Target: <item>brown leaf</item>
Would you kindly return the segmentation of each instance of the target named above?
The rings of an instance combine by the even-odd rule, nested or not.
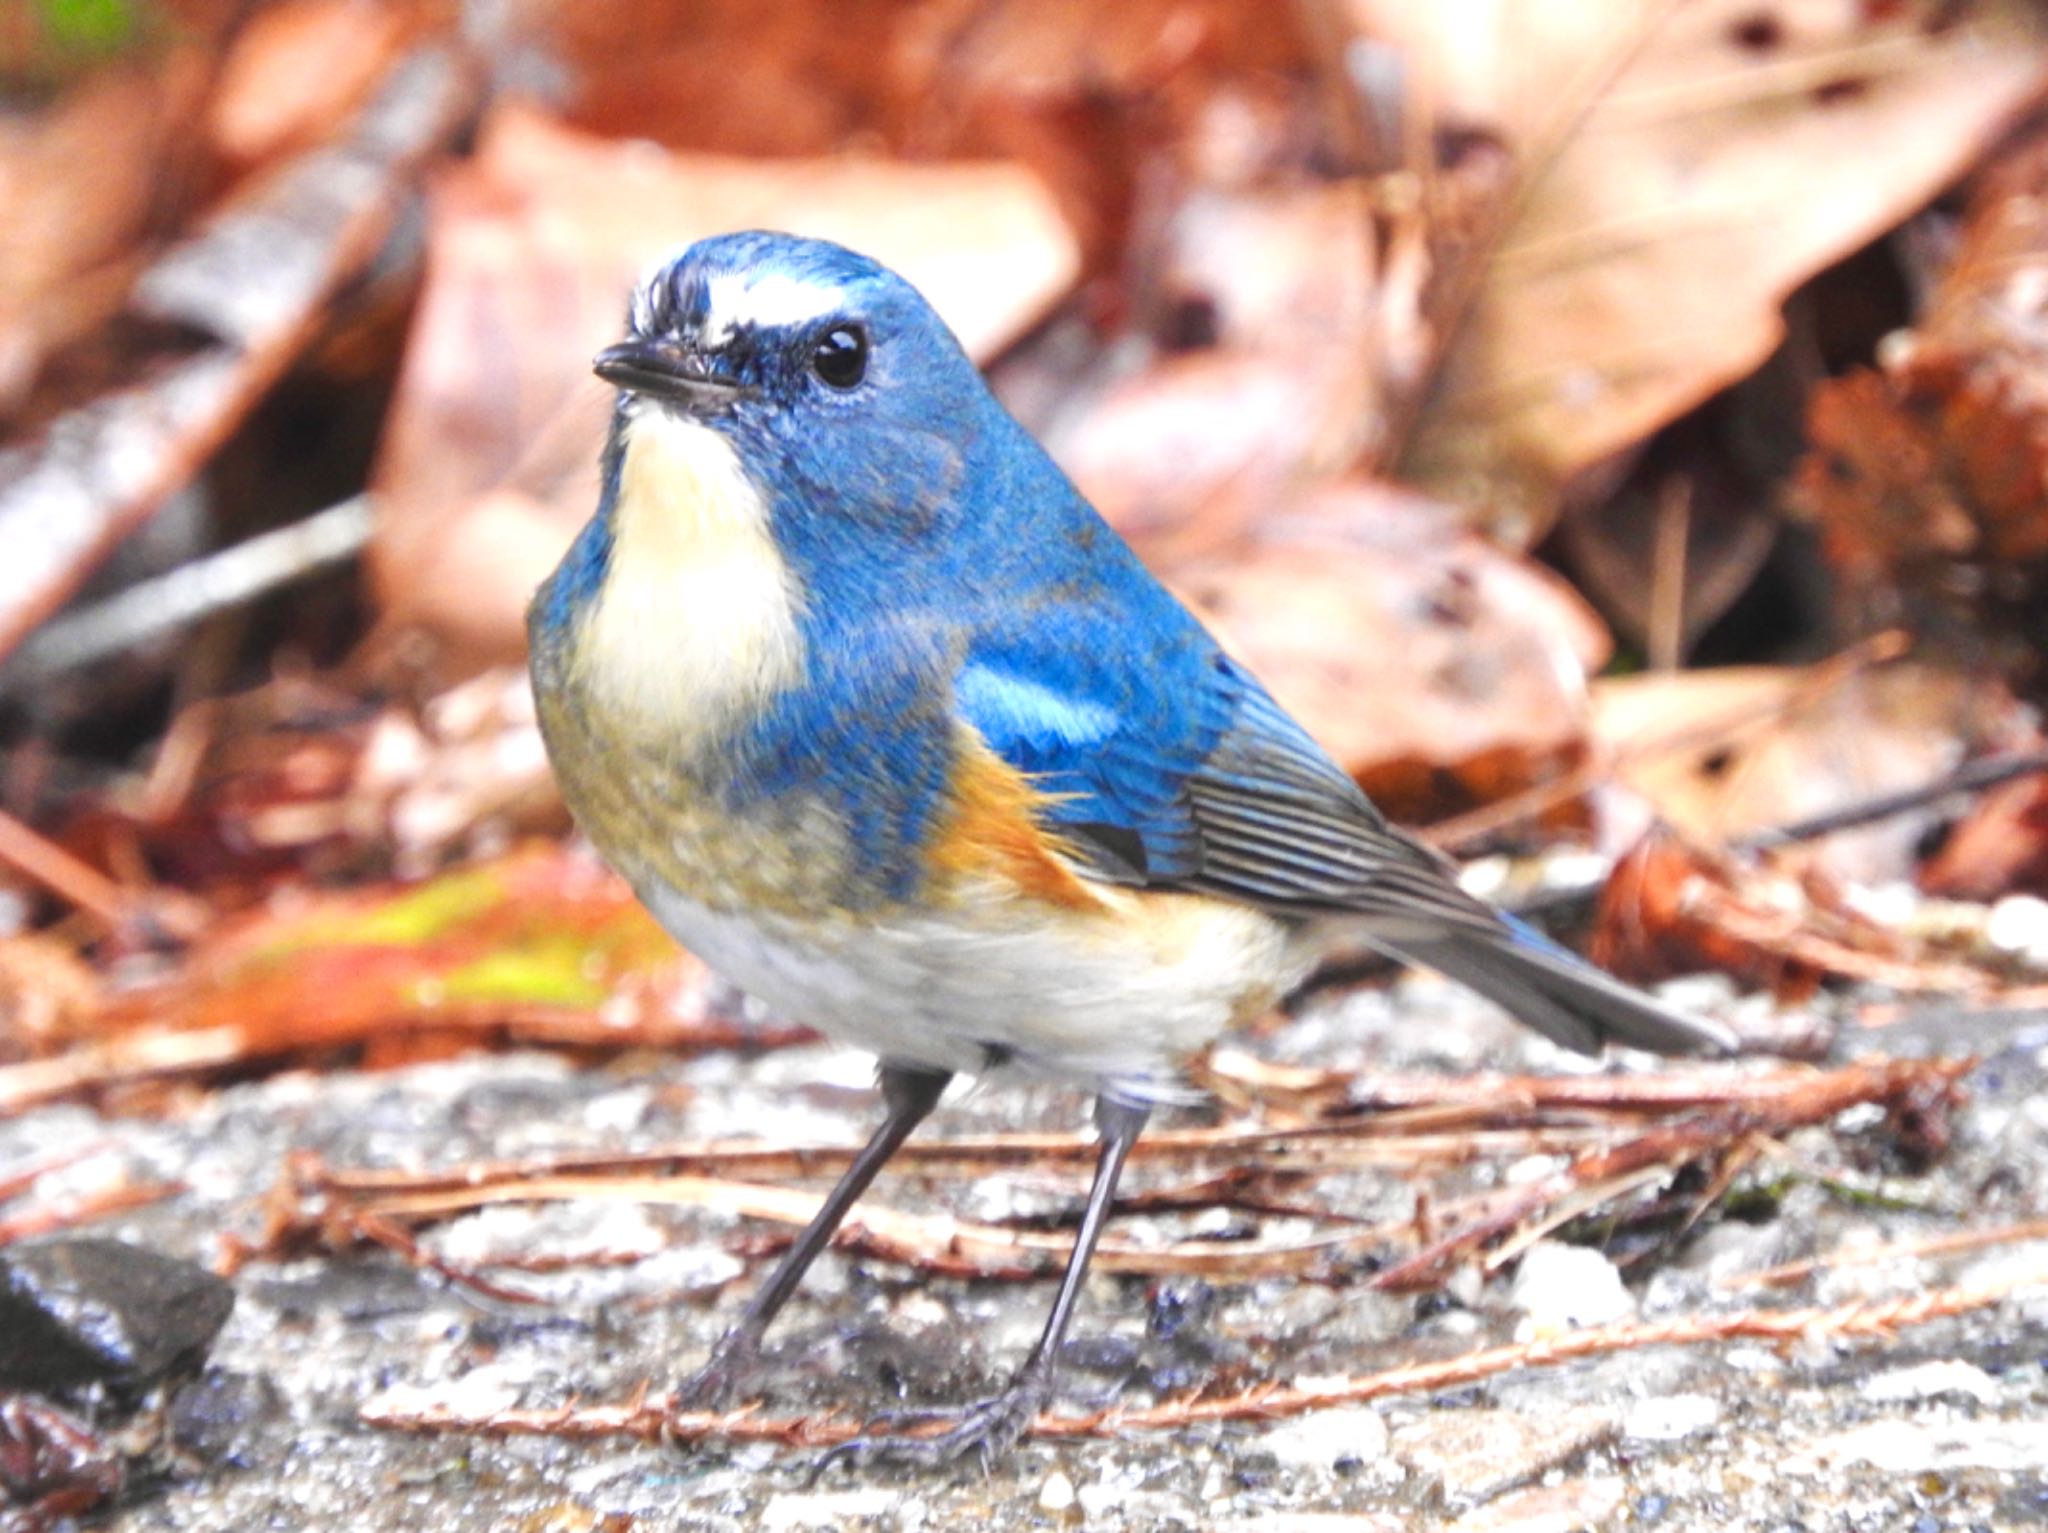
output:
[[[1616,761],[1619,780],[1654,804],[1657,816],[1691,839],[1720,844],[1888,792],[1935,781],[1984,741],[1999,739],[2012,720],[2010,699],[1966,676],[1928,666],[1898,665],[1830,684],[1826,668],[1736,667],[1602,679],[1594,688],[1594,731],[1604,753]],[[1935,821],[1930,807],[1783,852],[1794,865],[1815,867],[1844,882],[1877,883],[1911,878],[1918,840]],[[1658,738],[1689,738],[1679,751],[1649,748]],[[1701,729],[1716,718],[1730,721],[1726,730]]]
[[[742,1036],[711,1012],[708,972],[674,945],[618,878],[588,860],[548,845],[528,847],[418,883],[314,893],[223,922],[198,943],[168,977],[97,1004],[58,1040],[72,1046],[45,1059],[0,1066],[0,1114],[77,1092],[357,1049],[380,1064],[501,1038],[601,1050],[732,1046]],[[767,1041],[788,1042],[795,1033],[783,1028]]]
[[[65,844],[90,865],[140,870],[203,898],[216,914],[237,910],[296,885],[435,871],[466,853],[523,835],[560,834],[568,823],[546,763],[523,668],[482,673],[416,707],[397,700],[374,710],[352,692],[287,679],[236,697],[202,702],[175,721],[145,792],[84,804],[66,829]]]
[[[71,947],[47,935],[24,934],[0,940],[0,1063],[49,1050],[74,1036],[101,1005],[100,980]]]
[[[1905,991],[1979,997],[1996,991],[1989,974],[1922,954],[1916,945],[1850,910],[1831,883],[1818,879],[1795,880],[1773,871],[1741,868],[1665,835],[1652,835],[1616,864],[1603,891],[1588,950],[1596,964],[1641,982],[1701,971],[1723,972],[1744,984],[1770,987],[1783,996],[1798,998],[1829,976],[1859,980]]]
[[[1073,278],[1076,250],[1043,191],[1027,172],[1001,164],[912,165],[853,159],[763,162],[670,154],[646,145],[598,141],[515,106],[494,113],[475,159],[447,177],[435,199],[429,273],[374,480],[380,523],[371,566],[388,623],[427,629],[445,644],[457,672],[524,655],[523,607],[597,500],[596,460],[611,396],[588,372],[588,359],[618,333],[630,284],[657,258],[711,232],[763,226],[846,240],[898,268],[925,292],[974,355],[985,356],[1028,326]]]
[[[247,164],[314,143],[326,137],[360,104],[418,26],[419,16],[395,0],[286,0],[257,9],[238,33],[221,67],[207,114],[212,143],[227,160]]]
[[[2020,0],[1957,7],[1928,3],[1879,7],[1734,0],[1509,7],[1499,30],[1475,30],[1463,9],[1352,0],[1370,31],[1408,44],[1416,72],[1442,89],[1438,122],[1493,124],[1514,150],[1520,175],[1465,311],[1446,315],[1451,344],[1402,466],[1436,491],[1489,509],[1497,526],[1532,537],[1548,522],[1559,486],[1757,367],[1784,334],[1779,308],[1796,284],[1903,219],[1970,162],[2048,83],[2039,9]]]
[[[2005,156],[1984,178],[1971,200],[1957,250],[1922,324],[1887,341],[1877,370],[1860,370],[1824,384],[1813,396],[1809,421],[1813,449],[1799,468],[1795,500],[1820,525],[1824,546],[1862,617],[1890,620],[1904,598],[1907,620],[1937,635],[1957,632],[1998,645],[2008,673],[2037,689],[2044,683],[2040,658],[2048,642],[2048,282],[2048,135],[2036,135]]]
[[[1926,892],[1946,898],[1989,902],[2018,891],[2048,893],[2048,778],[2036,777],[2011,782],[1987,794],[1951,832],[1939,850],[1920,871],[1920,885]]]
[[[1343,183],[1310,189],[1193,192],[1174,212],[1136,302],[1151,311],[1146,329],[1190,331],[1185,346],[1108,385],[1101,397],[1052,412],[1045,443],[1089,498],[1148,558],[1160,563],[1219,546],[1261,518],[1301,480],[1334,473],[1356,456],[1355,432],[1375,414],[1368,393],[1366,336],[1377,319],[1367,210],[1359,186]]]
[[[112,69],[101,72],[41,113],[0,112],[0,207],[6,210],[4,234],[0,234],[0,419],[23,402],[49,352],[89,330],[113,311],[133,274],[132,245],[153,213],[160,216],[161,171],[176,120],[194,108],[202,82],[199,58],[182,52],[160,61],[157,70]]]

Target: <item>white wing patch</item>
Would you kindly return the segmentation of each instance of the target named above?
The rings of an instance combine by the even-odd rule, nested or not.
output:
[[[1033,740],[1054,739],[1073,746],[1100,742],[1116,732],[1117,714],[1105,705],[1065,695],[1035,681],[985,665],[969,664],[956,677],[955,694],[963,712],[997,742],[1020,736]]]
[[[708,285],[708,298],[701,343],[709,348],[724,344],[739,327],[748,325],[771,328],[793,326],[828,315],[843,306],[846,294],[837,284],[801,278],[773,271],[750,277],[742,272],[713,276]]]

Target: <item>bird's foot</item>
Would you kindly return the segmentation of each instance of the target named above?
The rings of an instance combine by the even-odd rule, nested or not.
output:
[[[742,1397],[743,1390],[759,1369],[759,1340],[740,1328],[726,1334],[713,1349],[709,1358],[698,1371],[675,1387],[670,1396],[670,1417],[723,1410]]]
[[[957,1464],[974,1455],[986,1474],[1026,1433],[1050,1397],[1050,1371],[1027,1367],[999,1394],[961,1406],[886,1413],[869,1421],[862,1435],[828,1451],[818,1462],[817,1474],[842,1461],[860,1468],[883,1464],[934,1470]]]

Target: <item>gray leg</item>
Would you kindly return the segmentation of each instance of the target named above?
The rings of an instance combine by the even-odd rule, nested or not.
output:
[[[754,1366],[764,1334],[818,1255],[824,1251],[851,1208],[910,1134],[933,1111],[951,1078],[951,1074],[884,1064],[879,1071],[879,1082],[887,1110],[885,1118],[748,1305],[738,1323],[721,1339],[705,1366],[675,1392],[677,1410],[707,1410],[726,1405]]]
[[[1047,1323],[1028,1356],[1000,1394],[956,1410],[911,1412],[890,1420],[901,1423],[951,1421],[951,1428],[930,1438],[882,1434],[859,1438],[830,1452],[819,1467],[845,1457],[859,1463],[883,1461],[938,1467],[976,1451],[986,1467],[1005,1454],[1026,1431],[1051,1397],[1060,1351],[1128,1155],[1150,1117],[1148,1106],[1102,1097],[1096,1101],[1096,1120],[1102,1143],[1095,1175],[1073,1250]]]

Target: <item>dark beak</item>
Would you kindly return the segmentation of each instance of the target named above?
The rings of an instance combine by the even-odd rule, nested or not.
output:
[[[685,353],[672,346],[654,340],[633,339],[609,347],[599,353],[592,364],[597,375],[617,387],[675,403],[688,413],[702,415],[718,413],[752,391],[739,383],[709,373]]]

